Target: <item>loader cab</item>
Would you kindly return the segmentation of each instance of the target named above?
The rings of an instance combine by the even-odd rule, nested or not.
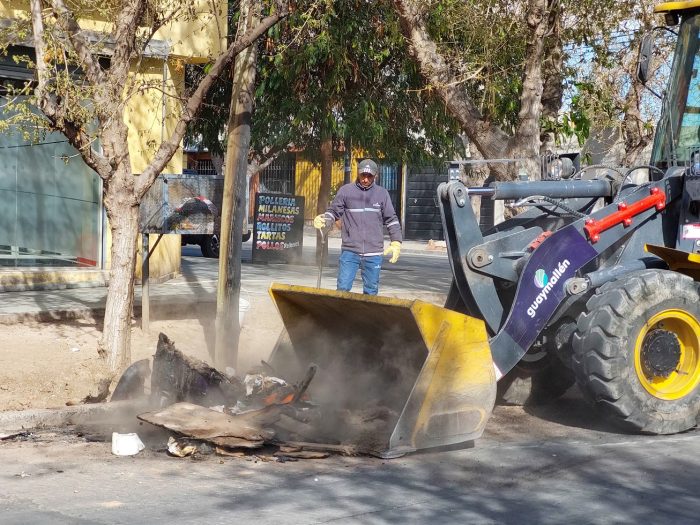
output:
[[[664,171],[673,166],[689,166],[694,153],[700,152],[700,0],[681,2],[667,2],[656,6],[655,12],[665,15],[667,25],[681,24],[670,29],[677,32],[677,40],[667,88],[662,100],[661,116],[657,128],[650,163]],[[645,57],[644,43],[640,55],[640,66]]]

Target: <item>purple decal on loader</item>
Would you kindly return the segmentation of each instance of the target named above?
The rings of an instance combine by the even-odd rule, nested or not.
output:
[[[597,252],[586,239],[574,226],[570,225],[552,235],[536,249],[523,270],[513,307],[503,329],[522,349],[529,349],[566,295],[564,285],[569,278],[574,277],[578,270],[597,256]]]

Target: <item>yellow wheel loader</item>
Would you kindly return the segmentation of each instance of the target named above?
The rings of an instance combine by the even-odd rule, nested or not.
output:
[[[598,171],[585,168],[576,172],[560,168],[538,181],[496,182],[487,187],[470,188],[455,180],[436,188],[454,280],[445,307],[419,302],[276,284],[270,289],[287,331],[271,358],[274,369],[300,375],[312,363],[319,367],[307,395],[323,410],[313,439],[354,445],[358,450],[388,457],[423,448],[460,443],[481,436],[497,397],[497,383],[540,365],[540,390],[553,397],[564,392],[573,376],[584,396],[606,417],[630,431],[661,434],[680,432],[695,427],[700,405],[700,188],[700,0],[659,4],[656,10],[679,36],[650,164]],[[472,197],[513,201],[526,211],[482,233],[469,201]],[[651,43],[645,36],[640,55],[639,79],[645,82]],[[632,181],[641,169],[650,175],[641,185]]]

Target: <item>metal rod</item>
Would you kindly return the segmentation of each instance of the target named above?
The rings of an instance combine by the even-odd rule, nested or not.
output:
[[[485,164],[498,163],[513,163],[525,161],[530,159],[520,158],[502,158],[500,159],[495,159],[481,160],[483,159],[449,161],[448,164],[455,165]]]
[[[612,196],[612,189],[610,181],[593,179],[589,180],[545,181],[501,182],[493,183],[488,189],[495,190],[492,195],[492,199],[503,200],[519,199],[534,195],[544,195],[551,198],[570,198],[603,197]],[[471,195],[471,187],[468,191]]]
[[[319,263],[317,283],[317,288],[321,288],[322,275],[324,264],[324,257],[326,250],[325,243],[326,245],[326,235],[322,228],[319,232],[321,236],[322,243],[321,248],[321,253],[319,259]]]
[[[639,260],[633,260],[608,268],[591,272],[584,276],[589,282],[591,288],[597,288],[610,281],[628,273],[653,268],[661,269],[666,267],[666,263],[660,259],[652,258],[646,258]]]
[[[492,187],[470,187],[466,189],[470,196],[493,196],[496,190]]]
[[[162,234],[159,234],[156,241],[153,246],[148,253],[148,258],[149,260],[154,251],[163,237],[164,234],[160,233]]]
[[[150,316],[149,282],[150,270],[149,265],[150,261],[149,252],[149,233],[142,233],[142,287],[141,310],[141,327],[142,331],[149,332]]]

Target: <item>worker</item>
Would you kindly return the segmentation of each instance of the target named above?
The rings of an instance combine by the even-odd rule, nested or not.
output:
[[[379,276],[382,264],[382,255],[391,255],[390,263],[395,263],[399,258],[402,239],[401,227],[387,190],[377,185],[378,167],[374,160],[367,159],[359,163],[357,181],[342,186],[327,211],[314,219],[314,227],[325,233],[331,228],[335,221],[343,217],[341,254],[339,260],[337,290],[350,291],[359,267],[363,282],[363,294],[377,295],[379,286]],[[391,241],[389,247],[384,251],[383,225],[387,227]]]

